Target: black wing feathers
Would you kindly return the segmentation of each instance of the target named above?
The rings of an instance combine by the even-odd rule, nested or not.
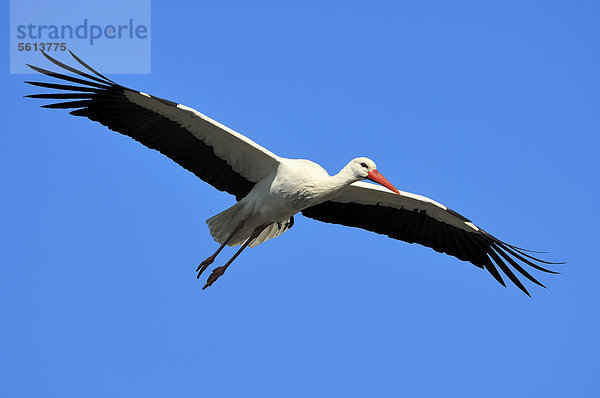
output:
[[[235,172],[227,162],[215,155],[213,149],[177,123],[157,113],[131,102],[124,93],[129,92],[140,93],[117,84],[96,71],[72,53],[73,58],[92,74],[71,67],[43,53],[46,58],[59,67],[84,78],[70,76],[29,65],[34,70],[42,74],[78,85],[73,85],[39,82],[25,82],[32,85],[61,91],[57,93],[33,94],[26,97],[66,101],[42,105],[47,108],[73,109],[70,113],[76,116],[83,116],[100,123],[115,131],[128,136],[148,147],[159,151],[216,188],[233,194],[239,200],[250,191],[254,183]],[[156,97],[151,98],[165,105],[177,107],[176,103]]]
[[[420,209],[414,210],[377,205],[328,201],[301,211],[303,215],[320,221],[358,227],[411,243],[417,243],[458,258],[485,269],[502,285],[506,286],[498,268],[520,289],[529,296],[529,293],[510,266],[518,273],[537,285],[544,286],[520,265],[516,260],[544,272],[557,273],[534,263],[559,264],[541,260],[523,252],[522,249],[504,243],[481,229],[469,231],[438,220],[427,214],[426,210]],[[447,211],[462,222],[470,221],[452,210]]]

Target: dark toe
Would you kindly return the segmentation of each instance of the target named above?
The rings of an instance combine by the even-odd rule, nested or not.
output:
[[[197,267],[196,271],[197,273],[200,269],[200,274],[211,264],[214,262],[214,257],[212,256],[200,263],[201,264]]]

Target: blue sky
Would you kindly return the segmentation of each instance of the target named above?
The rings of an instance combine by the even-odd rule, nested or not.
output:
[[[280,155],[316,160],[333,174],[357,155],[375,159],[380,171],[399,189],[428,196],[456,210],[501,239],[528,248],[551,251],[547,259],[569,261],[558,276],[537,274],[548,289],[529,286],[533,299],[513,287],[502,288],[484,271],[445,255],[360,230],[320,223],[299,216],[292,231],[243,254],[219,281],[203,292],[193,270],[215,247],[204,221],[235,202],[161,155],[85,119],[68,116],[66,112],[41,109],[21,96],[38,91],[22,83],[32,76],[10,75],[8,41],[2,41],[3,89],[0,93],[4,118],[0,157],[2,222],[0,228],[0,395],[9,397],[314,396],[599,396],[599,256],[597,247],[600,104],[600,3],[591,1],[415,2],[306,2],[291,4],[256,2],[152,2],[152,74],[110,76],[124,85],[189,105],[248,136]],[[40,55],[39,66],[49,65]]]

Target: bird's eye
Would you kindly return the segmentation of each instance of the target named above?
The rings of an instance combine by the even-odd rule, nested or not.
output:
[[[364,163],[359,164],[363,167],[366,168],[368,168],[367,164],[363,162]]]

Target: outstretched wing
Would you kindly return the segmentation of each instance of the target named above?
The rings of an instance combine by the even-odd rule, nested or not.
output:
[[[249,192],[256,182],[276,171],[279,164],[279,157],[242,135],[211,119],[192,108],[124,87],[103,76],[70,52],[74,59],[91,74],[67,65],[42,52],[45,57],[57,66],[84,78],[65,75],[29,65],[34,71],[77,85],[40,82],[25,82],[36,86],[59,90],[59,92],[30,95],[26,97],[63,101],[42,105],[46,108],[73,109],[70,114],[89,118],[138,141],[147,147],[159,151],[216,188],[234,195],[239,200]]]
[[[429,198],[405,192],[397,195],[382,187],[364,182],[356,182],[332,200],[308,208],[302,211],[303,215],[320,221],[361,228],[411,243],[417,243],[469,262],[480,268],[487,269],[500,284],[506,286],[496,266],[517,286],[528,295],[528,291],[508,265],[510,265],[520,274],[536,284],[542,286],[520,263],[548,273],[557,273],[538,264],[561,264],[544,261],[530,255],[527,250],[503,242],[476,226],[468,219]]]

